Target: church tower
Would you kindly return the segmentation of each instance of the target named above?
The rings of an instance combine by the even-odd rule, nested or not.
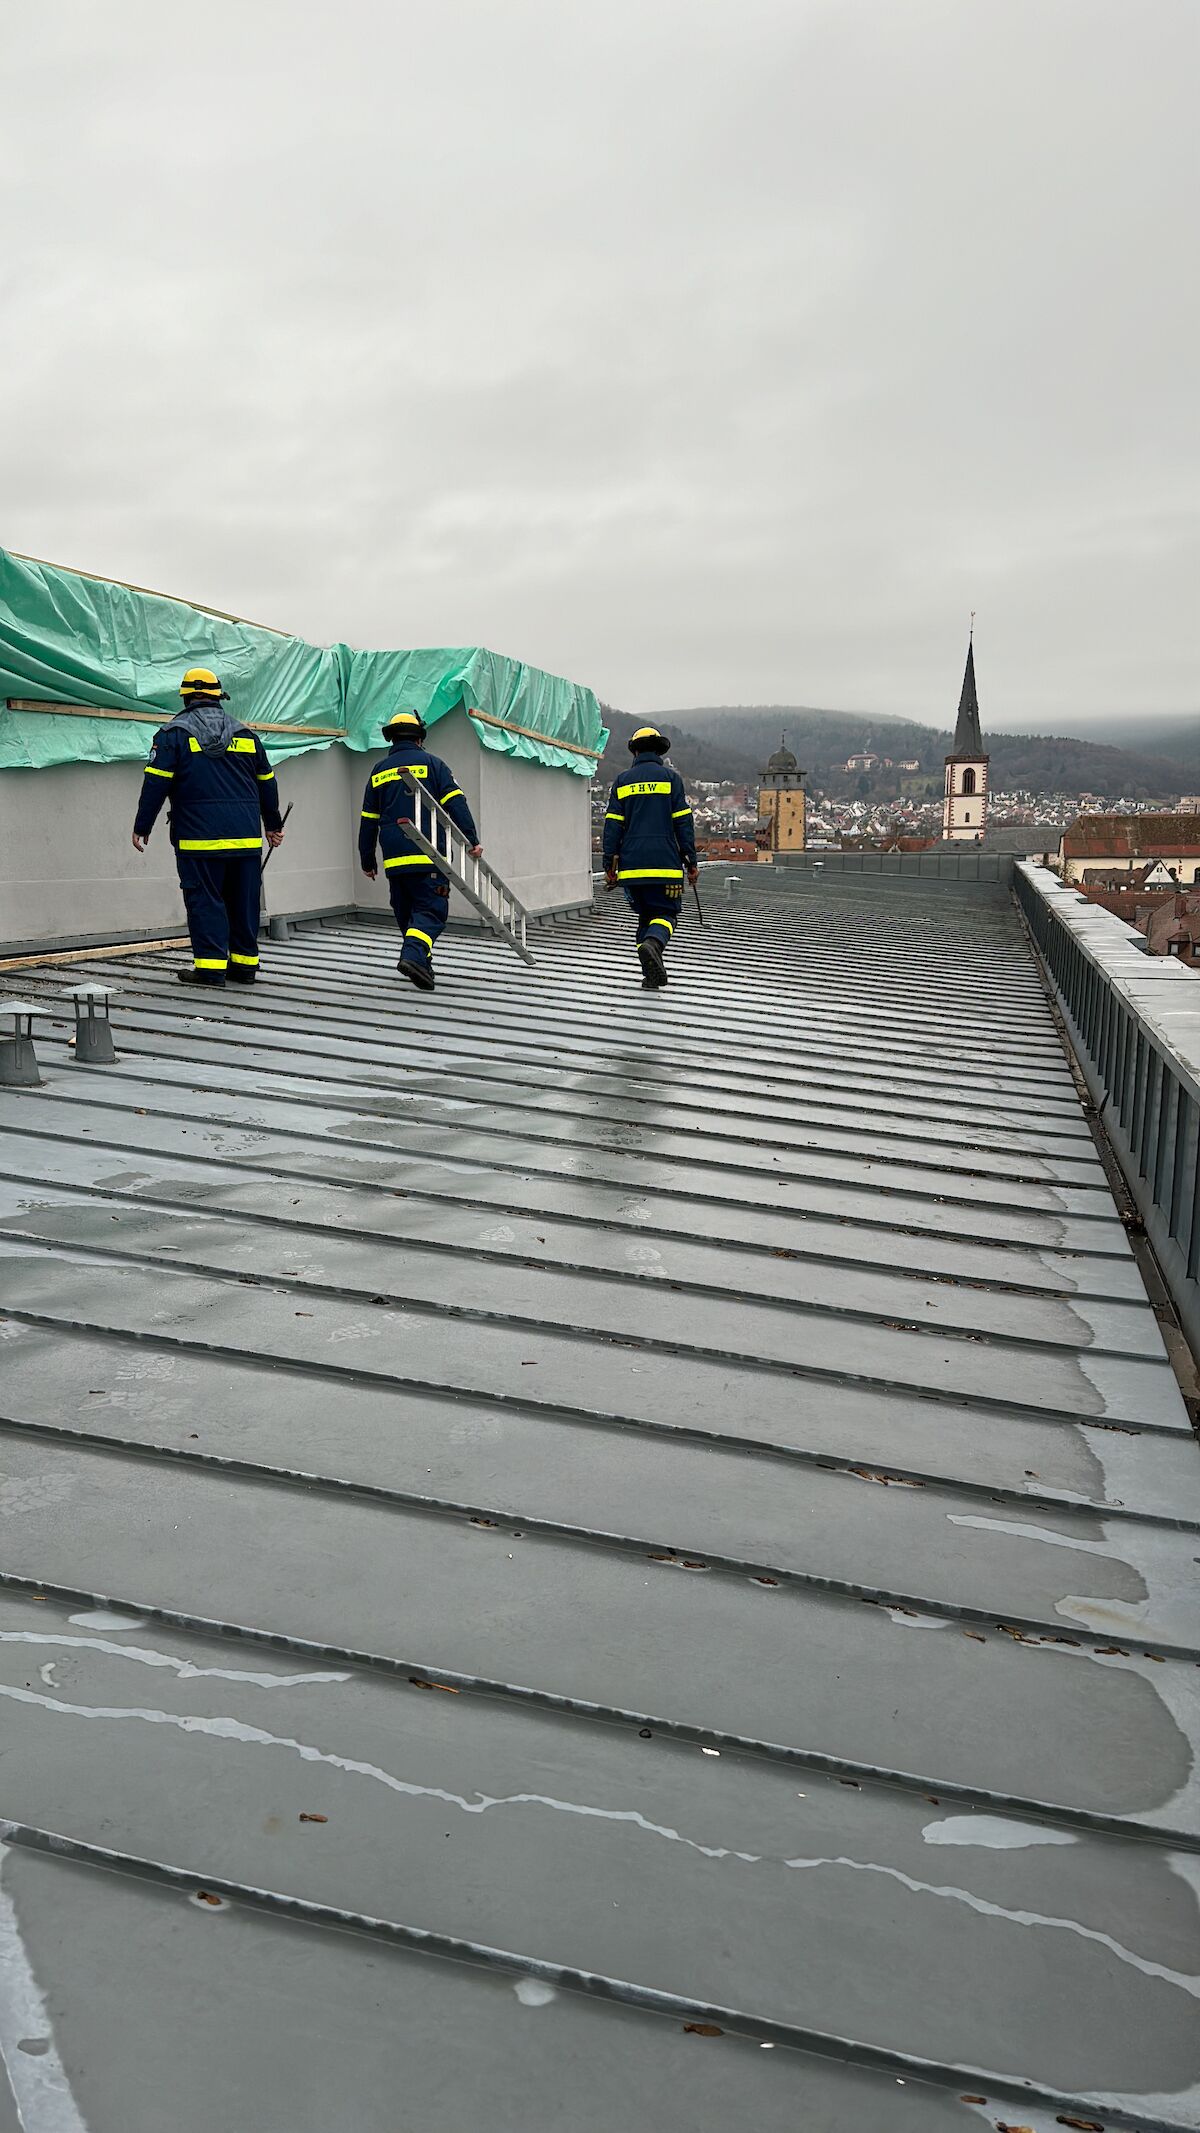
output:
[[[782,735],[780,748],[773,753],[762,773],[758,797],[758,860],[769,864],[777,851],[804,851],[806,843],[806,795],[803,785],[805,772],[798,767],[797,757],[786,747],[786,732]]]
[[[972,628],[952,750],[945,758],[943,840],[981,843],[987,818],[989,759],[982,742],[973,653],[973,617]]]

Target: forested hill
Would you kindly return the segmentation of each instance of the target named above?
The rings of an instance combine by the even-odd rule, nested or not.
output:
[[[848,755],[866,747],[895,761],[918,756],[923,780],[941,790],[943,757],[951,745],[951,732],[912,721],[798,706],[702,707],[658,714],[655,721],[672,737],[672,759],[687,777],[753,782],[786,730],[787,740],[813,786],[835,792],[853,792],[859,779],[843,769]],[[1154,739],[1146,746],[1115,746],[1075,738],[1003,733],[987,736],[993,789],[1170,800],[1185,792],[1200,792],[1200,721],[1183,721],[1176,728],[1149,727]],[[604,716],[612,732],[600,774],[608,778],[628,762],[627,739],[639,724],[647,723],[605,705]],[[883,792],[897,785],[898,773],[880,772],[871,787]]]

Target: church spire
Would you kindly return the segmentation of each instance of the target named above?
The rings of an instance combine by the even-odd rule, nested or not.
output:
[[[982,741],[974,662],[972,613],[970,639],[951,753],[946,756],[943,822],[943,839],[950,841],[968,841],[982,843],[987,821],[989,761]]]
[[[975,676],[972,631],[957,716],[952,752],[954,756],[980,757],[984,754]]]

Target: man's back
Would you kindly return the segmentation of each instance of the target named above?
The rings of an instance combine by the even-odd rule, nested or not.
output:
[[[616,857],[618,879],[659,877],[681,878],[685,856],[693,853],[692,819],[680,773],[657,755],[636,756],[628,772],[618,777],[612,788],[606,824],[606,858]]]
[[[377,824],[385,871],[396,862],[411,859],[413,863],[430,864],[427,856],[405,833],[404,825],[413,823],[417,799],[400,772],[407,771],[421,781],[434,800],[447,808],[462,829],[476,842],[474,823],[452,772],[442,759],[416,743],[406,741],[392,747],[369,776],[361,815],[365,824]]]
[[[262,801],[275,802],[274,775],[260,740],[244,726],[234,728],[231,738],[218,750],[207,749],[177,722],[157,731],[146,768],[147,775],[169,780],[172,842],[182,850],[240,843],[257,846],[261,840]]]

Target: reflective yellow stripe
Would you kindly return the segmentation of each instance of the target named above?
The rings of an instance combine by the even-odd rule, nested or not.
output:
[[[257,966],[260,960],[257,954],[252,956],[239,955],[231,952],[229,960],[232,964],[236,964],[248,966]]]
[[[257,775],[259,782],[268,782],[275,778],[275,774],[272,769],[265,773],[258,773]]]
[[[452,799],[456,797],[464,797],[461,789],[455,788],[443,795],[439,804],[445,805]]]
[[[398,867],[419,865],[429,867],[436,864],[425,855],[419,853],[411,855],[402,855],[384,860],[385,871]]]
[[[673,934],[674,928],[672,922],[663,917],[659,916],[654,918],[650,922],[651,925],[657,924],[661,926],[665,926],[669,934]]]
[[[362,810],[362,820],[371,820],[376,821],[380,820],[380,815],[379,811],[374,811]]]
[[[605,817],[606,820],[624,822],[625,818],[623,812],[617,812],[609,811]]]
[[[665,880],[682,880],[682,868],[657,869],[653,868],[642,868],[640,869],[618,869],[618,880],[648,879]]]
[[[643,781],[617,787],[616,798],[623,800],[633,795],[652,795],[671,794],[672,788],[670,781]]]
[[[179,839],[177,848],[182,851],[229,851],[258,850],[261,845],[261,834],[245,838],[199,839]]]
[[[194,968],[225,971],[227,965],[227,959],[216,959],[194,958]]]
[[[672,811],[672,819],[678,819],[681,817],[689,816],[692,812],[689,806],[682,809]]]
[[[194,736],[189,736],[189,744],[190,752],[202,753],[200,744]]]
[[[428,766],[411,765],[393,768],[377,772],[372,775],[371,784],[375,787],[400,779],[405,768],[410,774],[418,779],[426,779],[428,774]]]
[[[144,775],[154,775],[163,778],[170,779],[174,775],[173,771],[167,770],[161,770],[151,765],[147,764],[144,771]]]
[[[420,929],[410,928],[406,929],[405,939],[415,938],[424,943],[431,951],[434,944],[433,939]]]
[[[236,737],[228,744],[226,752],[247,752],[253,754],[257,752],[257,743],[251,735],[250,736]]]

